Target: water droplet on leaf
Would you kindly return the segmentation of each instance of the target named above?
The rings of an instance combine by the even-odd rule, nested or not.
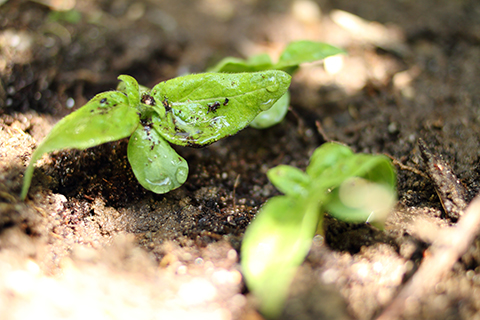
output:
[[[179,167],[176,172],[175,176],[177,180],[178,183],[182,184],[186,181],[188,174],[188,168],[184,167]]]
[[[150,179],[146,178],[145,180],[150,184],[153,186],[162,186],[170,188],[174,185],[173,184],[170,178],[162,175],[162,176],[159,177],[155,179]]]
[[[276,79],[274,78],[273,77],[268,80],[272,82],[273,83],[266,87],[266,90],[271,93],[277,92],[280,86],[278,82],[278,81],[274,80]]]

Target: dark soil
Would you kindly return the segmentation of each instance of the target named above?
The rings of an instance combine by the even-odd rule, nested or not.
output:
[[[373,319],[382,313],[421,265],[438,229],[452,229],[463,209],[452,212],[436,188],[431,169],[440,166],[422,158],[418,140],[423,139],[427,148],[452,171],[466,191],[450,203],[469,203],[479,190],[480,106],[480,2],[472,0],[400,1],[389,0],[247,1],[236,0],[94,1],[9,1],[0,3],[0,313],[2,319],[48,318],[173,319],[262,319],[244,284],[239,265],[239,250],[245,229],[265,201],[278,193],[265,176],[267,169],[283,163],[304,169],[314,149],[329,139],[343,142],[358,152],[386,154],[394,158],[398,171],[398,202],[382,232],[369,225],[352,225],[326,217],[324,236],[316,235],[310,254],[297,273],[282,319]],[[119,74],[130,74],[147,87],[181,74],[200,72],[227,55],[245,57],[265,51],[276,57],[290,40],[317,39],[346,49],[342,67],[336,73],[331,62],[305,65],[293,79],[291,111],[282,123],[264,131],[250,128],[203,149],[175,148],[190,164],[189,180],[180,188],[162,196],[144,190],[135,179],[126,159],[126,139],[82,151],[64,149],[39,160],[27,201],[19,201],[23,175],[33,150],[58,120],[100,92],[115,88]],[[480,237],[454,265],[421,299],[408,299],[402,317],[406,319],[480,319]],[[67,5],[73,5],[74,13],[58,11]],[[347,20],[356,23],[352,30],[341,23]]]

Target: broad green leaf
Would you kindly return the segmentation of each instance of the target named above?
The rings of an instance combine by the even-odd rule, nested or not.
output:
[[[252,73],[236,73],[232,74],[218,73],[209,73],[190,75],[162,82],[154,87],[150,94],[154,101],[156,113],[152,118],[153,122],[157,124],[159,133],[168,141],[178,145],[199,147],[207,145],[227,136],[235,134],[240,130],[246,127],[259,113],[272,107],[275,102],[286,93],[292,77],[281,71],[272,70]]]
[[[55,150],[59,150],[69,148],[84,149],[102,144],[106,142],[118,140],[130,136],[138,125],[139,119],[136,109],[129,106],[127,98],[124,94],[116,91],[112,91],[99,94],[92,99],[84,106],[59,121],[38,147],[32,155],[29,165],[26,170],[24,176],[24,182],[21,194],[22,200],[26,197],[31,181],[33,175],[34,165],[44,154]]]
[[[155,129],[148,125],[144,126],[140,125],[132,135],[129,142],[127,152],[129,162],[136,177],[140,184],[145,188],[156,193],[166,193],[181,186],[186,181],[188,174],[188,163],[180,156],[173,149],[156,131]]]
[[[290,102],[290,94],[288,90],[269,110],[261,112],[250,124],[251,127],[258,129],[264,129],[272,126],[281,122],[284,118],[288,110]]]
[[[277,64],[273,64],[268,54],[263,54],[255,55],[246,60],[237,58],[229,57],[223,59],[216,65],[208,70],[211,72],[227,72],[231,73],[260,71],[265,70],[282,70],[291,75],[298,69],[300,64],[324,59],[329,56],[345,52],[339,48],[323,43],[303,40],[290,43],[283,52]],[[288,96],[284,96],[270,109],[261,113],[251,122],[250,126],[259,129],[267,128],[281,122],[285,116],[289,106],[290,101],[290,97],[287,91]]]
[[[288,45],[281,55],[278,62],[274,67],[276,69],[283,69],[297,66],[303,63],[317,61],[336,54],[345,53],[345,51],[331,45],[324,43],[305,40],[293,42]]]
[[[267,173],[268,178],[277,189],[285,194],[296,198],[301,197],[305,198],[308,194],[308,189],[310,181],[310,177],[305,173],[299,169],[295,167],[286,165],[280,165],[271,169]]]
[[[225,58],[207,71],[209,72],[219,72],[230,73],[251,72],[268,70],[272,69],[273,65],[269,55],[267,54],[258,54],[260,55],[255,55],[246,60],[238,58],[230,57]]]
[[[241,250],[241,260],[242,270],[248,287],[259,300],[261,311],[268,317],[274,318],[281,312],[283,304],[288,294],[288,288],[294,276],[297,267],[301,264],[308,252],[317,227],[319,217],[318,206],[315,201],[296,200],[291,197],[283,196],[271,198],[260,211],[255,219],[248,228],[243,239]]]

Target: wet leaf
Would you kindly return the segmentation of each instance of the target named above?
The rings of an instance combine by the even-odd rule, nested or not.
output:
[[[24,175],[24,182],[21,194],[22,200],[26,197],[32,178],[35,162],[41,158],[44,153],[69,148],[84,149],[102,144],[106,142],[118,140],[130,136],[139,124],[139,118],[135,109],[129,106],[127,97],[122,93],[115,91],[100,93],[82,107],[59,121],[38,147],[32,155],[29,165]]]
[[[269,109],[287,91],[291,78],[288,74],[281,71],[272,70],[253,73],[236,73],[232,74],[218,73],[210,73],[191,75],[177,78],[160,83],[152,89],[151,94],[155,101],[156,115],[152,117],[152,121],[158,125],[160,134],[169,142],[184,146],[203,146],[214,142],[224,137],[232,135],[244,128],[261,112]]]
[[[284,119],[289,107],[290,103],[290,94],[288,90],[269,110],[261,112],[250,124],[251,127],[258,129],[264,129],[272,126],[279,123]]]
[[[180,156],[176,152],[158,133],[155,129],[147,125],[148,126],[139,126],[132,135],[129,142],[127,151],[128,159],[136,178],[143,187],[155,193],[166,193],[181,186],[186,181],[188,174],[188,163]]]
[[[263,54],[255,55],[246,60],[238,58],[230,57],[225,58],[208,70],[211,72],[227,72],[231,73],[261,71],[264,70],[283,70],[292,76],[302,63],[317,61],[336,54],[345,53],[343,50],[324,43],[311,41],[302,40],[302,41],[291,42],[285,49],[281,55],[278,63],[273,64],[268,54]],[[278,100],[272,108],[266,111],[261,112],[249,125],[258,129],[265,129],[281,122],[287,113],[290,102],[290,97],[288,93]]]
[[[165,193],[180,186],[186,180],[188,169],[185,160],[178,156],[165,140],[178,145],[200,147],[236,133],[250,123],[261,111],[268,110],[287,91],[291,77],[283,71],[262,71],[264,72],[230,74],[210,73],[193,75],[177,78],[158,84],[151,90],[138,84],[132,76],[121,75],[118,90],[102,93],[96,96],[84,106],[58,122],[34,153],[25,174],[21,198],[25,198],[31,182],[35,163],[44,153],[67,148],[83,149],[130,136],[141,122],[142,126],[135,133],[129,145],[128,154],[135,174],[142,185],[149,190],[158,193]],[[148,137],[143,136],[146,131],[145,127],[151,128]]]

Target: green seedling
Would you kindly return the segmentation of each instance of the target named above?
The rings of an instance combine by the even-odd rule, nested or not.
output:
[[[268,54],[261,54],[253,56],[246,60],[232,57],[225,58],[208,70],[214,72],[236,73],[241,72],[252,72],[268,70],[282,70],[292,75],[296,72],[302,63],[311,62],[322,60],[330,56],[345,53],[342,49],[324,43],[305,40],[301,40],[289,44],[282,53],[277,63],[273,63]],[[284,118],[287,112],[290,102],[290,93],[287,91],[284,96],[277,101],[272,108],[259,114],[249,125],[258,129],[267,128],[281,122]]]
[[[273,197],[261,209],[255,219],[246,230],[241,249],[241,263],[247,286],[260,302],[260,310],[269,318],[278,317],[288,293],[288,289],[297,268],[304,260],[309,250],[313,238],[318,230],[322,230],[323,215],[325,211],[337,219],[354,223],[368,222],[381,227],[396,201],[396,173],[389,159],[380,155],[354,154],[349,147],[335,143],[326,143],[315,150],[305,172],[294,167],[286,165],[281,165],[271,169],[267,173],[269,180],[285,195]]]
[[[138,181],[145,188],[156,193],[164,193],[179,187],[186,181],[188,174],[188,166],[185,160],[175,152],[170,143],[182,146],[202,147],[236,133],[244,128],[261,112],[269,109],[287,91],[291,78],[286,72],[271,70],[258,72],[228,74],[222,73],[204,73],[175,78],[158,84],[151,89],[139,85],[135,79],[126,75],[118,76],[122,82],[116,91],[109,91],[98,94],[82,107],[59,121],[34,152],[24,175],[24,182],[21,194],[23,200],[26,196],[33,176],[34,164],[46,153],[66,148],[85,149],[104,143],[130,137],[127,152],[129,162]]]

